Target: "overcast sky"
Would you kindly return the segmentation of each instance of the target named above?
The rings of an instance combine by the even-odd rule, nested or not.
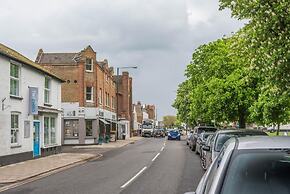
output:
[[[37,0],[14,1],[10,0],[1,0],[0,13],[0,42],[18,51],[33,60],[35,59],[38,49],[42,47],[45,52],[77,52],[90,44],[96,52],[98,61],[107,58],[111,66],[123,66],[138,65],[138,70],[130,70],[134,82],[133,95],[134,102],[140,101],[146,104],[153,104],[157,106],[159,118],[169,114],[175,114],[175,110],[171,106],[174,100],[178,84],[184,80],[184,71],[191,58],[192,51],[200,45],[236,31],[243,26],[243,23],[231,18],[229,11],[218,11],[218,0],[51,0],[47,1]]]

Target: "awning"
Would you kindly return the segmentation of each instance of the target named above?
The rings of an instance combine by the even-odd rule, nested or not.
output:
[[[113,120],[107,120],[105,121],[117,124],[117,121]]]
[[[99,120],[105,124],[111,124],[109,123],[104,119],[100,118]]]

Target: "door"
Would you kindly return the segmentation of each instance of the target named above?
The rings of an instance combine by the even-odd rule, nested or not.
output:
[[[33,124],[33,129],[34,127],[33,134],[33,157],[37,157],[40,156],[40,122],[38,121],[34,121]]]

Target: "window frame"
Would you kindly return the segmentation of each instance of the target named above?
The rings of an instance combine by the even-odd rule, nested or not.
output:
[[[11,112],[10,117],[11,121],[10,119],[11,123],[10,121],[10,143],[12,147],[15,146],[21,145],[20,144],[19,138],[20,136],[20,114],[22,113],[16,112]],[[12,116],[17,116],[17,127],[13,126],[12,125]],[[15,131],[16,133],[16,142],[12,142],[12,131]]]
[[[85,63],[85,71],[88,72],[93,72],[93,58],[86,58]],[[91,63],[87,63],[87,60],[91,60]],[[88,66],[92,67],[89,69],[87,69]]]
[[[46,116],[46,114],[43,118],[43,143],[44,147],[49,147],[55,145],[57,145],[57,117],[53,116]],[[48,142],[46,142],[46,140],[45,133],[46,135],[45,129],[46,131],[45,124],[46,126],[45,121],[47,118],[48,120],[48,129],[47,133],[48,137]],[[55,140],[53,143],[52,138],[52,120],[54,120],[54,131],[55,135],[54,140]]]
[[[93,135],[93,120],[91,119],[86,119],[85,122],[85,129],[86,137],[92,137]],[[87,122],[91,122],[91,135],[88,135],[87,130]]]
[[[51,102],[51,78],[49,76],[45,76],[44,87],[44,104],[50,104]],[[46,80],[48,83],[48,87],[46,87]],[[47,102],[46,95],[49,95],[47,96],[48,100]]]
[[[12,61],[10,63],[10,71],[9,78],[10,82],[9,83],[10,87],[9,92],[10,96],[17,97],[21,97],[21,69],[22,65],[19,63]],[[17,89],[16,94],[13,94],[11,88],[11,80],[13,80],[17,82],[18,82],[18,90]],[[18,77],[16,77],[10,74],[12,73],[11,71],[11,67],[14,66],[18,67]],[[18,95],[17,93],[18,92]]]
[[[94,98],[93,95],[94,97],[93,93],[94,95],[93,88],[94,90],[93,86],[86,86],[86,92],[85,91],[86,97],[86,102],[94,102]],[[87,99],[88,95],[88,90],[87,89],[90,88],[91,88],[90,97],[92,99],[89,100]]]
[[[102,105],[103,103],[103,92],[101,87],[99,90],[99,95],[98,100],[99,98],[99,104]]]

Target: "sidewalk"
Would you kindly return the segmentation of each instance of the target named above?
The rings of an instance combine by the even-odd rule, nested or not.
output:
[[[6,184],[19,182],[36,176],[50,172],[54,170],[55,170],[88,160],[96,157],[97,155],[92,154],[72,153],[62,153],[41,158],[22,162],[1,167],[0,168],[0,184]]]
[[[71,147],[74,149],[89,149],[102,148],[106,149],[104,148],[119,148],[127,145],[130,144],[134,143],[139,140],[143,139],[143,137],[136,136],[125,140],[118,140],[115,142],[104,143],[100,145],[91,145],[75,146]]]

